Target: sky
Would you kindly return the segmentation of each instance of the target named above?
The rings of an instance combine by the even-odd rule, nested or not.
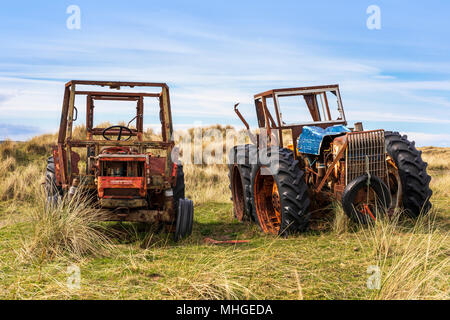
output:
[[[450,2],[446,1],[303,1],[111,1],[52,1],[48,0],[32,1],[15,0],[1,3],[0,11],[0,139],[24,140],[39,134],[58,130],[64,86],[71,79],[165,82],[171,87],[172,110],[175,129],[214,124],[243,126],[233,111],[234,103],[241,102],[240,110],[254,129],[257,125],[252,97],[256,93],[275,88],[330,84],[339,84],[346,116],[350,126],[357,121],[362,121],[365,129],[399,130],[420,146],[437,146],[450,147],[450,55]],[[369,29],[366,24],[371,15],[367,10],[372,4],[380,8],[380,29]],[[72,5],[80,7],[80,29],[68,29],[67,20],[73,15],[66,10]],[[108,121],[113,111],[107,108],[96,119]],[[145,120],[146,126],[154,126],[157,118],[153,120]],[[300,107],[297,112],[300,119],[307,111]],[[288,116],[296,117],[295,111]]]

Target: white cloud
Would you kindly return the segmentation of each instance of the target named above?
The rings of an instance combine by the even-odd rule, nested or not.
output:
[[[347,120],[353,120],[353,121],[366,119],[372,121],[398,122],[404,122],[425,123],[429,123],[450,124],[450,119],[446,118],[441,118],[421,116],[415,116],[412,114],[397,114],[389,112],[363,111],[353,111],[347,116]]]
[[[450,147],[450,134],[432,134],[420,132],[403,132],[409,137],[407,138],[411,141],[415,141],[416,142],[416,146],[433,146]]]

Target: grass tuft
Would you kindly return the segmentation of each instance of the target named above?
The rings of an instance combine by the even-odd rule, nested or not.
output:
[[[436,213],[432,212],[413,221],[409,219],[400,219],[401,212],[390,218],[378,218],[376,222],[367,226],[362,226],[357,234],[362,247],[371,249],[374,265],[379,268],[381,277],[381,285],[379,289],[374,291],[370,298],[379,300],[420,299],[448,299],[449,291],[446,281],[448,275],[450,258],[445,245],[448,241],[448,234],[436,221]]]
[[[22,249],[22,257],[29,260],[51,260],[58,257],[68,256],[75,259],[80,259],[86,255],[101,256],[110,252],[113,247],[104,226],[100,221],[102,220],[102,212],[92,207],[91,202],[85,195],[77,195],[70,201],[66,198],[62,199],[59,203],[52,206],[47,205],[44,192],[41,187],[38,192],[37,201],[36,205],[28,211],[29,218],[32,228],[31,237],[23,242]]]

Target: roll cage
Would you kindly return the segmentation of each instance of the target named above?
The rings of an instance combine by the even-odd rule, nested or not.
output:
[[[292,139],[294,146],[294,150],[297,148],[297,140],[302,132],[304,126],[318,126],[324,128],[339,124],[343,125],[347,124],[340,94],[339,85],[336,84],[332,85],[274,89],[254,95],[254,100],[259,128],[266,130],[268,137],[272,137],[271,130],[278,130],[279,145],[283,147],[283,130],[290,130],[292,135]],[[287,124],[283,121],[280,105],[280,100],[284,97],[292,97],[295,96],[303,96],[310,114],[312,121],[299,123]],[[332,118],[328,99],[326,93],[331,92],[337,98],[337,110],[339,115],[337,119]],[[235,110],[239,117],[244,123],[248,130],[249,128],[248,124],[238,110],[236,104]],[[268,106],[269,99],[272,100],[275,117],[270,113]]]
[[[142,154],[146,153],[148,149],[159,149],[167,152],[165,170],[167,178],[171,175],[172,164],[170,155],[174,145],[172,140],[173,128],[169,92],[168,86],[164,83],[136,82],[82,81],[77,79],[66,83],[61,116],[57,147],[54,151],[58,174],[57,181],[64,187],[68,187],[78,173],[76,168],[72,164],[73,153],[71,148],[88,147],[88,157],[99,155],[101,147],[134,147]],[[129,134],[138,138],[131,141],[100,140],[95,138],[104,134],[107,128],[94,127],[93,117],[94,113],[94,102],[99,100],[116,101],[136,101],[136,116],[131,122],[136,120],[136,127],[129,130]],[[162,141],[149,141],[144,139],[144,97],[153,97],[159,100]],[[82,139],[73,139],[73,124],[78,116],[78,111],[75,105],[75,96],[84,96],[86,100],[86,137]],[[146,88],[147,91],[151,88],[157,88],[159,92],[128,92],[106,91],[98,90],[97,87],[106,87],[117,90],[124,88]],[[106,134],[121,136],[122,129],[109,129]],[[96,87],[96,91],[88,90],[77,90],[81,86],[91,86]]]

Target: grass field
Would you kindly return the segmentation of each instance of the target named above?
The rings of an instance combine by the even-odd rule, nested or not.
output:
[[[100,226],[88,219],[89,209],[82,206],[54,209],[60,211],[50,212],[44,208],[41,186],[46,158],[55,139],[55,135],[46,135],[21,143],[6,142],[0,145],[0,299],[449,299],[449,271],[450,241],[448,237],[450,214],[450,149],[428,147],[422,149],[424,158],[429,164],[429,172],[432,177],[433,207],[430,215],[416,222],[405,219],[390,221],[378,221],[373,227],[362,227],[349,223],[339,207],[332,209],[326,217],[314,222],[312,230],[307,233],[286,239],[262,234],[255,225],[237,222],[233,217],[225,165],[199,166],[189,165],[185,167],[187,194],[195,203],[195,223],[192,237],[176,244],[166,233],[153,233],[143,226],[134,224],[104,223]],[[80,289],[71,289],[67,286],[68,266],[77,265],[81,272]],[[381,273],[381,289],[368,289],[369,266],[378,266]],[[245,239],[251,242],[237,245],[212,245],[204,241],[207,237],[219,240],[232,239]]]

